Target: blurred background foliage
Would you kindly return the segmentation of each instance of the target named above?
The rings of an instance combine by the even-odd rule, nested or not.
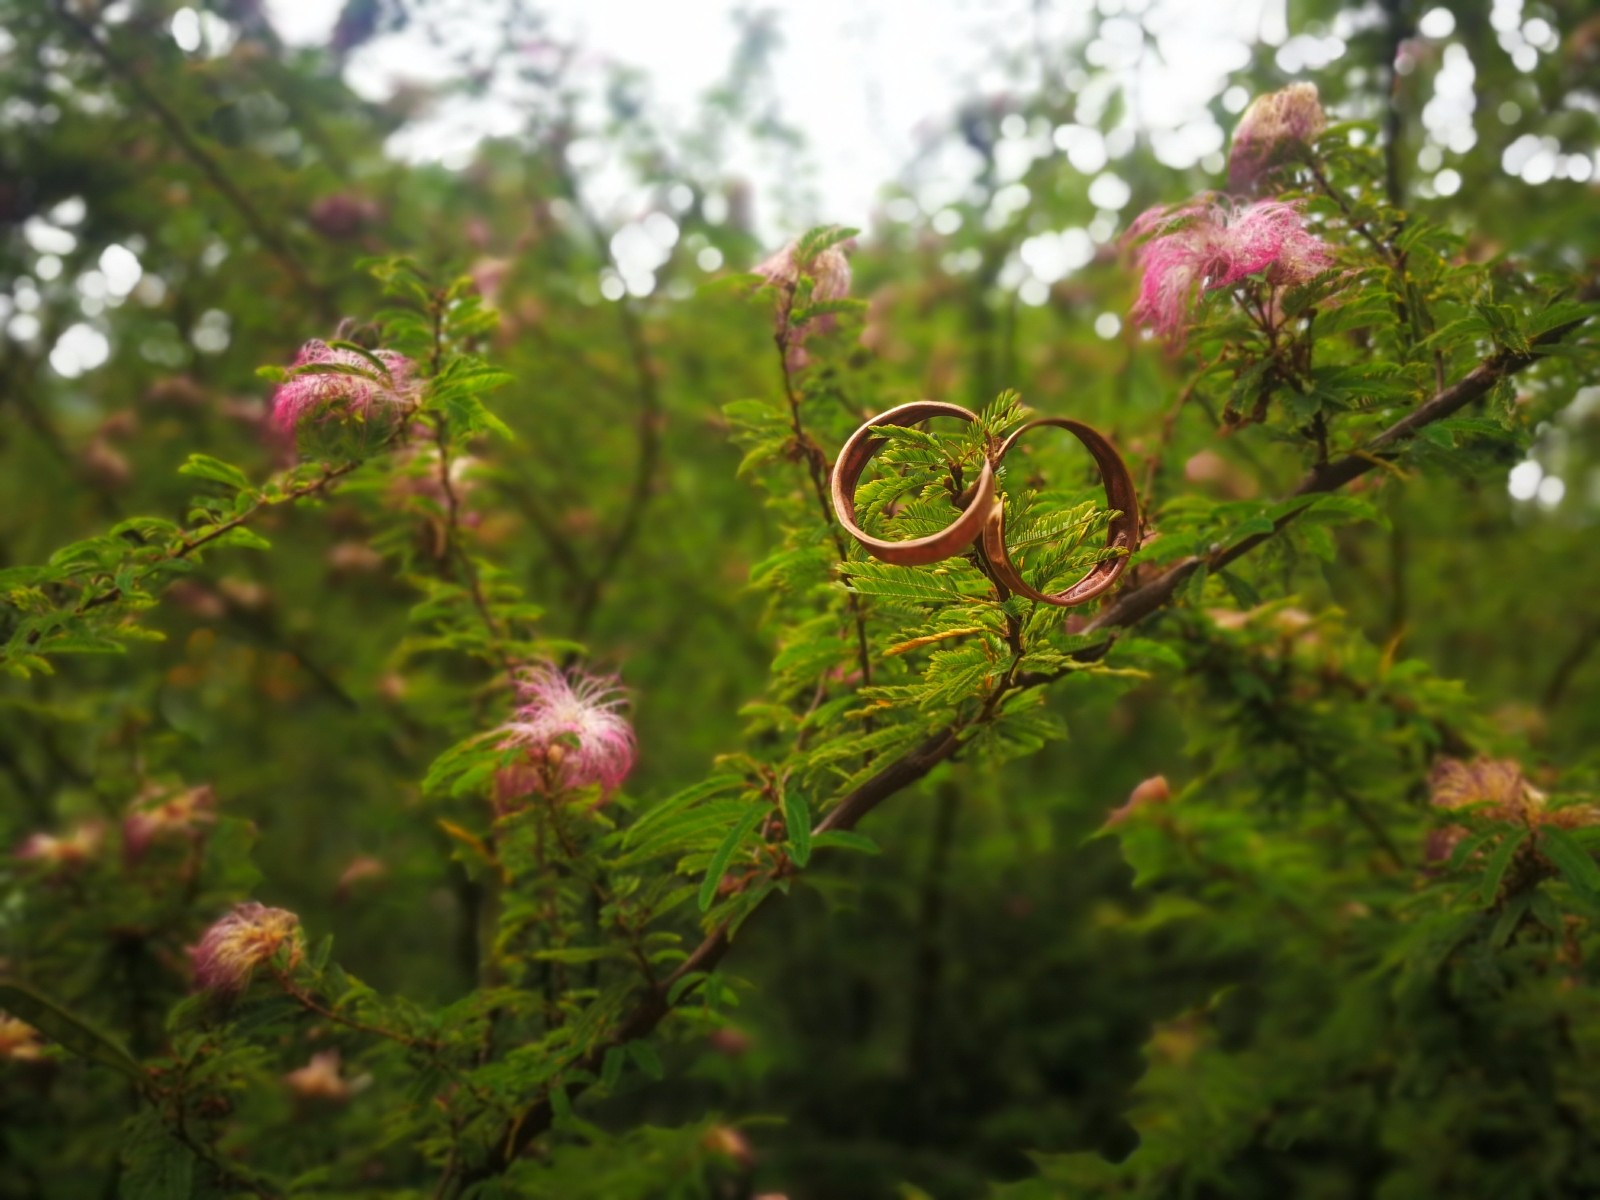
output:
[[[325,44],[286,44],[255,0],[0,0],[0,566],[32,562],[126,514],[179,512],[191,488],[173,469],[197,449],[265,470],[282,454],[265,432],[267,386],[254,373],[378,303],[358,258],[397,253],[472,276],[503,316],[491,356],[516,378],[496,404],[517,440],[486,453],[475,492],[484,540],[544,609],[547,635],[582,641],[634,691],[641,757],[628,793],[656,798],[697,779],[739,733],[775,647],[747,575],[779,538],[739,465],[720,406],[782,386],[766,313],[720,282],[819,218],[860,226],[853,289],[871,308],[839,397],[849,410],[929,396],[978,407],[1010,387],[1040,411],[1089,420],[1122,446],[1155,508],[1186,492],[1223,500],[1282,494],[1301,473],[1298,454],[1264,428],[1222,434],[1199,406],[1172,409],[1190,370],[1128,323],[1133,277],[1115,239],[1136,212],[1219,185],[1225,136],[1252,95],[1312,79],[1330,112],[1384,136],[1399,202],[1455,230],[1480,262],[1511,251],[1538,269],[1583,277],[1600,261],[1600,14],[1584,2],[1272,4],[1182,122],[1155,128],[1142,117],[1166,70],[1184,70],[1185,4],[1081,4],[1011,5],[993,5],[984,78],[1006,80],[927,115],[917,152],[864,213],[822,211],[812,167],[830,156],[828,131],[802,137],[808,97],[776,86],[787,14],[739,10],[735,54],[686,127],[656,122],[649,74],[557,37],[535,3],[348,0]],[[883,856],[842,862],[743,934],[734,972],[748,983],[735,1025],[708,1044],[673,1050],[667,1081],[601,1110],[601,1124],[749,1121],[756,1186],[800,1197],[974,1196],[1071,1151],[1124,1157],[1138,1140],[1127,1114],[1141,1080],[1174,1107],[1227,1104],[1296,1069],[1284,1060],[1231,1080],[1186,1071],[1196,1010],[1228,996],[1220,1035],[1319,979],[1275,964],[1265,917],[1230,948],[1156,915],[1114,840],[1088,837],[1142,778],[1295,802],[1343,789],[1414,795],[1427,762],[1375,753],[1360,719],[1326,717],[1332,772],[1269,768],[1282,736],[1251,728],[1198,654],[1188,670],[1112,699],[1070,682],[1050,694],[1072,737],[994,773],[953,767],[873,821]],[[202,780],[259,828],[260,897],[335,935],[343,964],[379,989],[442,1002],[472,985],[452,968],[461,917],[415,782],[446,742],[396,652],[415,593],[378,570],[359,513],[337,503],[273,516],[271,556],[217,555],[151,619],[167,640],[0,689],[0,842],[121,805],[146,777]],[[1593,541],[1600,504],[1600,389],[1524,394],[1521,435],[1486,454],[1372,492],[1389,522],[1339,530],[1333,562],[1257,564],[1242,576],[1336,623],[1350,655],[1418,660],[1463,686],[1440,702],[1481,744],[1581,779],[1596,766],[1600,634]],[[1358,1133],[1375,1108],[1347,1120],[1374,1160],[1340,1154],[1341,1135],[1311,1127],[1298,1149],[1255,1147],[1197,1195],[1369,1196],[1395,1139],[1496,1163],[1519,1152],[1452,1144],[1452,1112],[1420,1102],[1404,1127]],[[70,1153],[73,1133],[28,1110],[25,1086],[6,1081],[0,1159],[29,1143],[32,1177],[0,1170],[0,1196],[95,1194],[37,1147]],[[345,81],[352,64],[402,36],[431,42],[452,71],[374,99]],[[384,151],[426,142],[450,116],[494,131],[442,163]],[[1017,1195],[1090,1194],[1087,1179],[1049,1169]],[[112,962],[72,962],[76,991],[113,986]],[[1489,1173],[1453,1179],[1459,1194],[1504,1195]],[[1389,1196],[1440,1195],[1425,1181],[1391,1178]],[[458,50],[462,24],[490,32]]]

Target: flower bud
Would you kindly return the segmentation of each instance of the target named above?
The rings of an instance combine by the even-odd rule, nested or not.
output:
[[[1315,84],[1300,82],[1279,91],[1257,97],[1245,111],[1235,131],[1229,162],[1229,185],[1234,192],[1254,191],[1273,167],[1307,152],[1327,124]]]
[[[731,1160],[739,1166],[747,1169],[754,1165],[754,1154],[747,1137],[739,1130],[729,1126],[713,1126],[705,1135],[702,1140],[703,1147],[712,1153]]]
[[[749,1051],[754,1042],[748,1033],[731,1026],[725,1026],[712,1031],[707,1038],[708,1043],[712,1049],[728,1058],[740,1058]]]
[[[1163,805],[1171,801],[1171,789],[1164,775],[1156,775],[1143,780],[1133,789],[1125,803],[1110,814],[1106,823],[1111,826],[1120,825],[1142,808]]]
[[[185,837],[195,841],[215,819],[215,794],[208,785],[178,791],[157,788],[147,791],[134,801],[124,819],[122,828],[124,853],[130,863],[142,858],[154,841]]]
[[[313,227],[325,237],[335,240],[349,239],[357,235],[381,216],[381,211],[376,203],[369,199],[348,193],[336,193],[317,200],[311,207],[308,216]]]
[[[343,901],[354,888],[369,881],[380,879],[388,873],[388,866],[380,859],[365,854],[351,860],[340,875],[335,888],[336,899]]]
[[[299,1100],[342,1104],[349,1099],[364,1081],[346,1079],[341,1072],[341,1057],[336,1048],[314,1054],[307,1065],[286,1073],[282,1081]]]
[[[43,1042],[36,1029],[24,1022],[0,1011],[0,1059],[21,1062],[39,1061],[43,1056]]]
[[[90,821],[79,824],[70,832],[64,835],[37,832],[27,837],[14,851],[14,857],[20,861],[35,863],[52,872],[80,867],[95,856],[104,840],[105,828],[99,821]]]

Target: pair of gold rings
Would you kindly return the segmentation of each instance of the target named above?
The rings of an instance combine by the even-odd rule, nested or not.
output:
[[[926,565],[961,554],[975,544],[991,577],[1010,591],[1038,602],[1063,607],[1077,606],[1108,590],[1121,575],[1139,541],[1139,518],[1136,491],[1128,469],[1110,442],[1093,428],[1066,418],[1038,418],[1021,426],[1001,442],[987,446],[978,481],[961,497],[966,506],[950,525],[934,534],[906,541],[889,541],[867,534],[855,520],[855,494],[863,469],[888,439],[873,434],[873,426],[910,426],[935,417],[955,417],[976,424],[978,415],[959,405],[935,401],[918,401],[895,407],[867,421],[847,440],[836,461],[831,479],[832,503],[840,523],[875,558],[898,565]],[[1059,593],[1043,593],[1025,582],[1006,549],[1004,503],[996,494],[995,471],[1024,434],[1044,426],[1065,428],[1090,451],[1099,469],[1109,508],[1115,512],[1108,525],[1107,548],[1123,551],[1102,561],[1074,584]]]

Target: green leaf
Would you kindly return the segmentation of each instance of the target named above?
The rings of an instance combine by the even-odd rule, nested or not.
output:
[[[737,789],[744,781],[737,775],[717,775],[683,790],[647,809],[639,819],[623,833],[623,845],[632,845],[641,833],[658,825],[666,818],[688,808],[704,799]]]
[[[117,1195],[124,1200],[191,1200],[198,1195],[209,1194],[196,1190],[195,1183],[196,1156],[167,1132],[153,1113],[130,1123],[124,1155],[125,1167],[118,1182]]]
[[[811,832],[809,807],[803,795],[792,791],[785,794],[783,801],[783,810],[792,858],[796,866],[803,868],[807,865],[811,851]]]
[[[791,322],[796,325],[801,325],[819,317],[830,315],[860,315],[866,312],[867,306],[866,301],[846,298],[819,302],[796,310],[791,316]]]
[[[795,253],[796,259],[802,264],[808,265],[818,255],[830,248],[858,235],[859,230],[842,226],[826,225],[811,228],[798,240]]]
[[[708,911],[715,901],[718,887],[729,862],[744,840],[766,816],[769,810],[757,804],[730,830],[713,853],[698,895],[699,908],[703,912]]]
[[[871,839],[855,832],[834,830],[816,835],[812,840],[813,849],[827,849],[831,848],[851,850],[874,855],[881,854],[881,848]]]
[[[663,1065],[654,1047],[646,1041],[633,1041],[626,1044],[625,1048],[628,1054],[645,1074],[658,1081],[664,1078],[665,1073]]]
[[[249,490],[251,486],[248,478],[241,469],[208,455],[193,452],[178,470],[180,475],[208,480],[226,485],[240,491]]]
[[[570,1121],[574,1116],[572,1101],[564,1082],[557,1081],[550,1089],[549,1094],[553,1115],[558,1122]]]
[[[1570,886],[1589,904],[1600,904],[1600,868],[1589,853],[1564,830],[1554,826],[1544,826],[1540,832],[1540,848]]]
[[[626,1062],[626,1053],[620,1046],[610,1046],[603,1055],[599,1084],[604,1091],[613,1091],[619,1081]]]
[[[139,1085],[147,1081],[145,1074],[136,1061],[113,1039],[51,1000],[20,982],[0,979],[0,1007],[36,1028],[39,1032],[81,1058],[112,1068]]]
[[[1507,835],[1487,861],[1484,872],[1475,891],[1484,903],[1491,903],[1498,893],[1504,877],[1514,856],[1528,835],[1528,830],[1524,828]]]

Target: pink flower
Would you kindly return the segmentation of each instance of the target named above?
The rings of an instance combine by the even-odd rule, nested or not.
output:
[[[215,819],[215,795],[209,785],[177,791],[156,788],[135,799],[123,822],[122,831],[125,856],[131,863],[142,858],[153,841],[185,836],[194,841]]]
[[[1140,216],[1128,230],[1131,239],[1147,238],[1136,256],[1142,274],[1139,298],[1132,312],[1133,319],[1151,326],[1174,342],[1181,337],[1197,286],[1203,292],[1219,290],[1263,271],[1271,285],[1286,286],[1306,282],[1333,264],[1330,247],[1304,228],[1295,204],[1277,201],[1257,201],[1240,210],[1211,201],[1197,201],[1173,210],[1153,209]]]
[[[1125,803],[1112,811],[1108,816],[1106,824],[1111,827],[1122,824],[1140,810],[1167,804],[1171,799],[1170,785],[1163,774],[1146,778],[1134,787]]]
[[[362,1076],[354,1080],[348,1079],[341,1073],[341,1056],[336,1048],[313,1054],[308,1064],[285,1074],[283,1083],[301,1100],[343,1103],[370,1082],[370,1076]]]
[[[853,239],[831,246],[803,262],[798,255],[798,242],[792,241],[754,268],[754,273],[763,277],[768,285],[788,295],[779,302],[778,329],[785,338],[785,363],[789,373],[796,373],[809,365],[810,357],[803,344],[809,333],[830,333],[837,325],[837,316],[831,313],[818,316],[799,326],[788,325],[793,293],[803,275],[811,277],[812,285],[808,303],[812,305],[846,298],[851,282],[851,269],[844,250],[854,245]]]
[[[575,669],[564,672],[545,662],[528,669],[518,681],[519,703],[512,720],[501,728],[500,748],[521,750],[519,760],[501,769],[496,776],[496,797],[501,803],[537,792],[551,794],[598,786],[604,795],[617,788],[631,771],[636,753],[635,734],[623,711],[627,703],[614,677],[593,676]]]
[[[1245,111],[1235,131],[1229,159],[1229,185],[1235,191],[1253,190],[1271,168],[1308,149],[1325,128],[1326,122],[1315,84],[1295,83],[1284,89],[1257,97]]]
[[[1516,820],[1543,804],[1544,797],[1526,781],[1519,763],[1513,760],[1496,760],[1480,757],[1470,763],[1451,758],[1440,759],[1434,766],[1429,777],[1430,798],[1433,805],[1446,809],[1456,809],[1471,805],[1483,805],[1485,814],[1501,820]]]
[[[289,433],[304,428],[307,422],[352,421],[385,425],[401,417],[414,402],[418,388],[413,361],[393,351],[376,350],[370,359],[352,350],[336,349],[317,339],[305,343],[292,365],[290,377],[276,389],[273,399],[273,419],[279,429]],[[336,367],[338,371],[320,371],[317,367]]]
[[[381,217],[383,211],[373,200],[350,193],[336,193],[321,198],[313,203],[308,214],[312,226],[326,237],[337,240],[351,238]]]
[[[803,273],[813,279],[811,303],[842,299],[848,295],[851,282],[851,268],[843,248],[850,243],[832,245],[802,264],[798,256],[798,242],[792,241],[752,269],[755,274],[761,275],[769,285],[781,288],[795,287]]]
[[[1534,830],[1546,825],[1568,830],[1600,824],[1600,807],[1584,804],[1550,807],[1547,795],[1528,782],[1518,761],[1479,757],[1470,762],[1449,758],[1440,759],[1433,767],[1428,780],[1431,804],[1448,812],[1470,807],[1479,818],[1510,825],[1522,825]],[[1430,830],[1424,846],[1424,860],[1432,865],[1449,859],[1469,831],[1460,825],[1447,825]]]
[[[51,871],[78,867],[96,855],[104,839],[105,828],[99,821],[88,821],[80,824],[67,834],[59,835],[41,832],[34,833],[23,840],[14,851],[14,857],[20,861],[37,863]]]
[[[287,947],[291,966],[300,957],[301,941],[299,918],[291,912],[251,901],[238,904],[232,911],[208,928],[197,945],[189,950],[195,971],[197,985],[203,990],[224,995],[236,995],[244,990],[254,969],[270,960],[282,949]]]

